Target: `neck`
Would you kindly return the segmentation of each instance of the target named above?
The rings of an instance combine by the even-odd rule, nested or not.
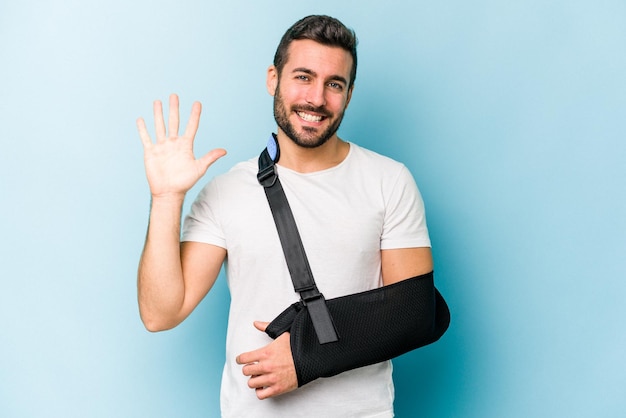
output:
[[[280,159],[278,163],[281,166],[302,173],[309,173],[323,170],[331,168],[341,163],[346,157],[349,151],[349,144],[335,135],[322,145],[314,148],[306,148],[295,144],[279,127],[277,137],[280,149]]]

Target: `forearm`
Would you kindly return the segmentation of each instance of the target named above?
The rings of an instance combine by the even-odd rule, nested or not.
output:
[[[138,299],[141,318],[146,328],[152,331],[157,331],[172,328],[182,321],[181,312],[185,295],[185,287],[182,269],[180,251],[180,229],[182,206],[185,195],[156,198],[152,198],[150,218],[144,249],[140,261],[138,273]]]

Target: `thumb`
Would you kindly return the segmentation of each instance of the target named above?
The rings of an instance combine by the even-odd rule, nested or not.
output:
[[[198,160],[202,167],[205,172],[210,165],[211,165],[217,160],[227,154],[226,150],[219,148],[210,151],[206,154],[200,158]]]
[[[254,326],[260,331],[265,332],[266,329],[269,324],[269,322],[258,321],[254,321]]]

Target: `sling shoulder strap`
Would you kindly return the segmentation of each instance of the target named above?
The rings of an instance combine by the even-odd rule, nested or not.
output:
[[[274,220],[295,291],[299,293],[303,302],[308,310],[320,344],[338,341],[339,337],[326,303],[325,298],[316,286],[304,248],[291,210],[278,176],[275,164],[281,155],[276,138],[272,135],[265,150],[261,154],[258,161],[259,169],[257,176],[259,183],[263,186]]]

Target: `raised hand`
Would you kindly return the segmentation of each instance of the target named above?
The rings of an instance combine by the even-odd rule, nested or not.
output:
[[[159,100],[155,101],[153,106],[155,123],[156,142],[153,144],[142,117],[137,120],[137,126],[144,149],[144,160],[147,178],[153,198],[174,195],[183,195],[203,176],[210,165],[218,159],[226,154],[225,149],[215,149],[196,160],[193,153],[193,142],[198,129],[201,111],[201,105],[198,101],[193,104],[191,114],[183,136],[179,136],[179,103],[177,95],[172,94],[169,99],[169,112],[167,133],[164,119],[162,104]]]

